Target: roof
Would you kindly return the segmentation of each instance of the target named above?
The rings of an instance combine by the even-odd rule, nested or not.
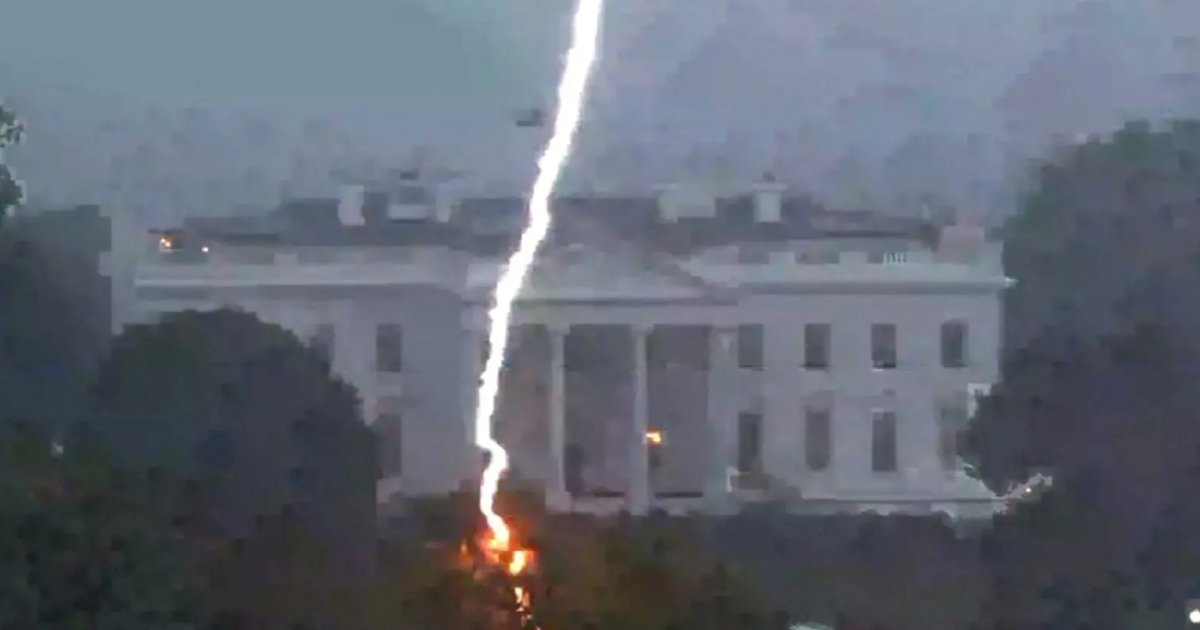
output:
[[[918,239],[927,234],[930,224],[922,219],[891,217],[869,212],[830,210],[805,197],[789,197],[783,201],[780,221],[766,223],[755,220],[752,195],[718,198],[714,217],[662,221],[656,197],[614,196],[567,196],[554,201],[555,221],[551,242],[565,242],[601,229],[622,240],[640,243],[650,249],[674,253],[740,242],[768,242],[836,238],[891,238]],[[390,219],[387,215],[387,195],[367,192],[363,198],[364,225],[344,226],[338,219],[337,198],[290,199],[266,215],[255,216],[190,219],[181,227],[189,242],[265,243],[294,246],[329,246],[442,245],[486,255],[507,251],[515,245],[525,218],[525,200],[517,197],[466,198],[460,202],[450,222],[433,219]],[[418,201],[424,197],[407,193],[401,202]]]

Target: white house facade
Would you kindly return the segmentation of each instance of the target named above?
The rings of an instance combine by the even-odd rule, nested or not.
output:
[[[782,501],[799,510],[991,513],[997,499],[964,476],[954,452],[954,438],[969,416],[970,392],[985,389],[998,379],[1002,293],[1007,284],[1000,262],[1000,246],[969,227],[821,208],[769,181],[731,195],[669,186],[653,197],[582,196],[557,199],[555,226],[515,310],[511,350],[496,421],[498,435],[513,456],[513,477],[543,490],[551,509],[595,512],[669,510],[726,512],[750,501]],[[115,216],[108,272],[112,279],[114,327],[152,319],[163,312],[236,306],[289,329],[328,355],[332,370],[359,389],[365,419],[381,436],[381,498],[450,492],[479,475],[483,456],[472,443],[476,384],[486,349],[486,318],[493,284],[523,222],[522,199],[454,197],[414,181],[379,187],[349,186],[339,198],[290,200],[264,216],[188,220],[179,228],[147,234]]]

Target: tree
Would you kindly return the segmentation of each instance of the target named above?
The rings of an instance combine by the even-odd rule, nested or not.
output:
[[[2,427],[0,462],[0,627],[63,630],[85,627],[100,630],[200,629],[206,618],[200,584],[192,578],[187,555],[168,519],[168,507],[176,495],[157,480],[144,480],[121,473],[105,460],[87,454],[55,451],[48,436],[36,426],[10,423]]]
[[[1105,461],[1115,480],[1160,486],[1176,459],[1168,455],[1197,437],[1187,411],[1193,403],[1189,381],[1199,368],[1193,358],[1197,340],[1191,323],[1200,313],[1200,301],[1193,297],[1200,227],[1194,219],[1200,207],[1200,124],[1179,122],[1161,131],[1131,123],[1107,141],[1091,140],[1042,168],[1038,184],[1020,213],[1007,226],[1005,270],[1018,281],[1006,300],[1006,340],[1010,342],[1000,385],[983,405],[966,438],[968,458],[998,490],[1028,475],[1031,468],[1046,467],[1065,474]]]
[[[695,521],[666,518],[602,520],[576,516],[548,515],[535,495],[508,486],[500,493],[500,511],[505,514],[522,546],[535,552],[533,571],[514,578],[487,566],[475,552],[483,530],[474,492],[464,492],[447,499],[425,499],[415,502],[388,548],[370,605],[371,628],[444,628],[448,629],[505,628],[578,628],[625,630],[674,628],[755,629],[784,629],[783,616],[770,614],[741,574],[700,552],[704,548]],[[525,587],[531,596],[531,619],[524,619],[515,605],[513,586]]]
[[[0,390],[7,393],[0,397],[0,421],[30,422],[55,433],[74,420],[84,407],[86,381],[100,348],[106,339],[108,330],[98,331],[92,321],[107,321],[107,315],[96,311],[108,305],[91,301],[68,278],[99,280],[93,258],[88,269],[77,267],[65,258],[53,256],[44,244],[57,237],[36,238],[33,227],[42,217],[22,217],[0,226],[0,300],[3,304],[3,313],[0,317]]]
[[[359,417],[359,404],[352,387],[331,375],[324,361],[289,332],[238,310],[190,311],[163,316],[159,323],[131,326],[114,340],[110,354],[101,365],[92,394],[92,412],[74,434],[78,442],[99,444],[134,469],[171,471],[198,484],[217,530],[227,537],[247,537],[261,530],[268,519],[288,512],[314,539],[332,547],[342,565],[367,562],[374,549],[375,477],[374,437]]]
[[[7,217],[12,208],[20,204],[24,198],[24,189],[5,164],[3,158],[5,149],[21,142],[24,131],[24,124],[17,118],[15,113],[0,103],[0,219]]]
[[[1118,331],[1131,287],[1153,275],[1156,271],[1181,265],[1195,253],[1200,237],[1200,224],[1194,220],[1200,198],[1200,121],[1177,121],[1159,130],[1145,123],[1130,123],[1108,139],[1093,139],[1064,151],[1042,165],[1022,206],[1005,228],[1005,270],[1018,283],[1006,296],[1006,342],[1011,350],[1020,351],[1047,328],[1074,331],[1089,337]]]
[[[851,624],[876,624],[888,628],[966,628],[976,615],[983,578],[976,541],[957,532],[941,518],[929,516],[829,515],[793,515],[775,505],[747,510],[733,518],[711,524],[708,543],[716,557],[754,579],[752,586],[773,606],[786,611],[792,619],[846,627],[870,627]]]
[[[1002,626],[1132,627],[1155,616],[1144,575],[1135,562],[1174,491],[1200,440],[1193,413],[1199,401],[1194,384],[1200,373],[1200,336],[1194,326],[1200,307],[1193,288],[1200,279],[1200,222],[1200,123],[1178,121],[1160,129],[1131,123],[1108,139],[1093,139],[1059,153],[1042,167],[1026,204],[1007,226],[1006,269],[1018,282],[1006,300],[1006,355],[1000,384],[982,404],[963,441],[967,458],[994,489],[1000,490],[1042,468],[1053,471],[1055,488],[1040,500],[998,519],[984,546],[994,578],[989,615]]]

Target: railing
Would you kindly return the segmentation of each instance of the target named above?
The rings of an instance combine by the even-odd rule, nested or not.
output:
[[[454,275],[453,252],[430,249],[399,254],[392,258],[381,260],[359,255],[357,260],[320,259],[320,263],[300,252],[272,252],[269,259],[256,255],[206,254],[202,252],[168,252],[140,261],[135,271],[135,282],[140,287],[206,287],[313,286],[378,286],[417,283],[439,282]]]

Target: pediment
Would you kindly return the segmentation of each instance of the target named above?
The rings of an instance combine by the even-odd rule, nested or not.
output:
[[[531,271],[528,282],[520,297],[520,301],[564,301],[587,300],[618,301],[707,301],[727,299],[730,292],[724,287],[713,284],[689,273],[668,259],[639,252],[631,247],[604,247],[593,244],[573,244],[544,251]]]

